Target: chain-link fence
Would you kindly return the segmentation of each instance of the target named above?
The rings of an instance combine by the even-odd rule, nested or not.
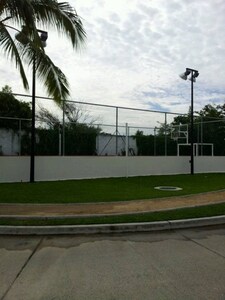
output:
[[[190,155],[190,126],[189,117],[186,115],[167,112],[161,112],[144,109],[122,107],[73,101],[63,101],[62,105],[56,105],[53,100],[46,98],[36,97],[36,106],[35,155],[119,155],[127,155],[131,156],[140,155],[149,155],[153,156],[166,155]],[[0,155],[30,155],[31,123],[31,119],[15,118],[12,116],[6,116],[2,117],[0,111]],[[195,151],[195,155],[225,155],[225,126],[224,119],[217,119],[195,116],[194,121],[193,135]],[[24,99],[24,95],[15,95],[18,98]],[[179,123],[181,118],[187,122]]]

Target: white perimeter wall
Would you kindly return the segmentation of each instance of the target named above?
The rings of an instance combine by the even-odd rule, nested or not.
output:
[[[190,172],[190,168],[189,157],[180,157],[176,156],[168,157],[164,157],[160,156],[156,157],[147,156],[147,157],[140,156],[124,157],[117,156],[107,157],[89,156],[81,157],[75,156],[69,157],[45,156],[41,157],[39,156],[35,158],[35,180],[38,181],[59,180],[74,179],[95,178],[118,177],[140,176],[170,174],[186,174]],[[30,157],[17,157],[13,156],[9,157],[2,156],[0,159],[0,182],[20,182],[29,181],[30,163]],[[204,156],[204,157],[195,157],[195,173],[220,172],[225,172],[225,157],[220,157]]]

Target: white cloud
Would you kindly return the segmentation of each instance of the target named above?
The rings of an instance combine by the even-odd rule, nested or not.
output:
[[[74,52],[69,43],[62,37],[52,32],[49,33],[47,52],[56,63],[67,74],[71,87],[71,95],[74,100],[78,100],[123,106],[166,110],[172,112],[187,112],[190,104],[190,82],[185,82],[178,78],[178,74],[184,71],[186,67],[199,69],[200,74],[195,85],[195,109],[201,109],[205,104],[215,101],[224,102],[225,86],[225,70],[223,64],[225,60],[225,40],[224,35],[225,13],[225,2],[221,0],[201,0],[197,1],[175,0],[166,1],[162,0],[153,1],[137,0],[101,0],[96,1],[88,0],[71,0],[70,2],[76,9],[78,13],[82,18],[87,34],[86,46],[79,52]],[[6,68],[6,60],[0,60],[1,84],[10,84],[15,92],[23,92],[21,82],[14,68],[8,62],[9,68]],[[38,86],[38,94],[44,95],[44,89]]]

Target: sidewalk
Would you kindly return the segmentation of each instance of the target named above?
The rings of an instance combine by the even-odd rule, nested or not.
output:
[[[29,217],[33,218],[50,217],[64,217],[68,216],[73,217],[86,216],[115,215],[136,213],[151,212],[174,209],[188,207],[192,207],[225,202],[225,190],[220,191],[177,197],[161,198],[145,200],[138,200],[118,202],[100,203],[68,204],[8,204],[4,203],[0,204],[0,217]]]

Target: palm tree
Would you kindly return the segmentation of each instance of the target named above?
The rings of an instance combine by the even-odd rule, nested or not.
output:
[[[48,94],[53,97],[55,101],[59,103],[62,99],[66,99],[69,95],[69,85],[65,75],[51,60],[46,54],[44,50],[37,26],[44,28],[52,27],[59,32],[63,32],[71,42],[73,48],[77,48],[84,42],[86,35],[81,21],[75,10],[66,2],[60,3],[55,0],[0,0],[0,45],[8,58],[14,61],[16,66],[19,70],[23,83],[24,88],[27,90],[29,89],[28,83],[22,62],[26,62],[29,66],[33,64],[34,58],[36,62],[35,67],[37,76],[43,81],[47,89]],[[14,38],[15,32],[21,36],[24,42],[23,45]]]

